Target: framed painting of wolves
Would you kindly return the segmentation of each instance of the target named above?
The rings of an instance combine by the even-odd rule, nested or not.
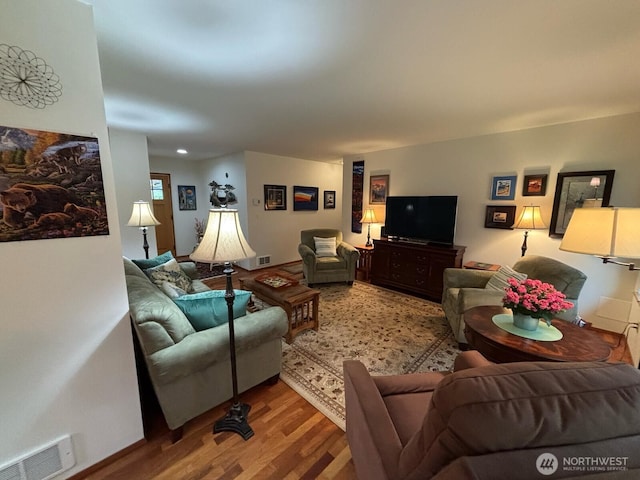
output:
[[[0,242],[105,235],[109,233],[98,139],[70,134],[4,126],[0,126]]]

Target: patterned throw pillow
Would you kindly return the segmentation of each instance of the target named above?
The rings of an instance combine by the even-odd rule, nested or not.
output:
[[[336,238],[334,237],[328,238],[314,237],[315,247],[317,257],[329,257],[337,255],[336,248]]]
[[[166,281],[161,284],[161,289],[166,295],[172,299],[174,299],[187,294],[187,292],[176,285],[167,281]]]
[[[162,288],[163,282],[170,282],[186,292],[192,292],[192,279],[187,275],[183,271],[176,260],[172,258],[172,259],[163,264],[144,270],[145,274],[149,277],[152,282],[160,288]]]
[[[183,312],[196,331],[202,330],[214,327],[228,322],[228,309],[224,290],[212,290],[203,292],[185,295],[174,299],[175,303]],[[233,319],[246,315],[246,308],[252,293],[244,290],[233,290],[236,296],[233,305]]]
[[[504,288],[508,286],[507,278],[513,277],[520,281],[524,280],[528,277],[526,274],[518,272],[507,266],[502,266],[490,279],[486,285],[484,289],[495,290],[504,292]]]
[[[132,259],[132,262],[138,266],[143,271],[150,268],[158,266],[165,263],[173,258],[172,251],[168,251],[151,259]]]

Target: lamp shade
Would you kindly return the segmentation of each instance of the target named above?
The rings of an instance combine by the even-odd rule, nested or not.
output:
[[[234,209],[210,209],[209,215],[205,232],[203,238],[193,253],[190,254],[190,258],[195,261],[206,263],[213,263],[230,262],[250,258],[256,256],[256,254],[249,245],[243,234],[238,215],[238,211]]]
[[[562,250],[577,253],[608,257],[640,258],[640,208],[580,208],[574,210],[570,221],[559,248]]]
[[[533,230],[536,229],[543,229],[548,226],[543,222],[541,215],[541,211],[539,206],[525,206],[522,212],[520,217],[516,223],[514,228],[519,229]]]
[[[378,223],[375,213],[373,209],[374,208],[366,208],[360,221],[360,223],[366,224],[377,223]]]
[[[159,225],[161,224],[154,216],[150,206],[149,202],[143,201],[137,201],[133,203],[133,208],[131,216],[127,224],[128,226],[143,227]]]

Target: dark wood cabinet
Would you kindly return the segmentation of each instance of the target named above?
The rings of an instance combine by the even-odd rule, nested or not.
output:
[[[462,267],[465,246],[440,246],[399,241],[394,241],[382,240],[374,240],[374,252],[371,270],[371,282],[377,285],[394,287],[417,293],[439,302],[442,297],[444,268],[453,267]]]

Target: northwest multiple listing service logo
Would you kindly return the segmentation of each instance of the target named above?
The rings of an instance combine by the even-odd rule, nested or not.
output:
[[[592,473],[618,471],[622,471],[627,470],[627,462],[629,457],[617,456],[605,456],[601,457],[595,456],[577,456],[561,457],[561,462],[554,454],[546,452],[538,456],[536,460],[536,469],[541,475],[548,476],[553,475],[557,470],[581,473]]]

